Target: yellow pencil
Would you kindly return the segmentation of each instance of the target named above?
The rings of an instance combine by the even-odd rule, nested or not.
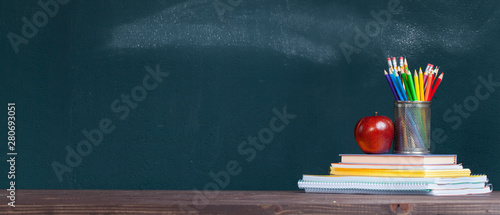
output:
[[[415,91],[417,99],[415,100],[420,101],[421,101],[419,86],[420,86],[419,82],[419,78],[416,70],[415,69],[414,75],[413,79],[414,78]]]
[[[419,76],[419,86],[420,84],[419,88],[420,90],[421,100],[419,101],[423,101],[425,100],[424,97],[423,77],[423,73],[421,68],[420,67]]]

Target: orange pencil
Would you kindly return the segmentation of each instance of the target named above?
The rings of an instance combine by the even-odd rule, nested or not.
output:
[[[443,78],[444,73],[440,73],[442,74],[438,77],[436,82],[433,87],[429,97],[429,101],[431,100],[434,94],[437,89]]]
[[[439,67],[436,67],[435,71],[434,72],[434,77],[433,82],[435,85],[435,80],[437,79],[437,75],[439,71]]]
[[[425,101],[430,101],[429,98],[430,94],[429,96],[432,87],[433,75],[435,75],[431,72],[428,77],[427,80],[427,82],[425,92]]]

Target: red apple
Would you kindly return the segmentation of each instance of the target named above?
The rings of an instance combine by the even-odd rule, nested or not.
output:
[[[369,154],[379,154],[387,152],[390,150],[394,135],[394,126],[390,118],[383,116],[377,116],[377,112],[375,112],[375,116],[364,117],[358,121],[355,127],[354,134],[357,143],[363,152]]]

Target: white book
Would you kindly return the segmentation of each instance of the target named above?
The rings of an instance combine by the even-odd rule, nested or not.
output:
[[[350,194],[364,194],[387,195],[425,195],[442,196],[465,195],[480,194],[484,194],[491,193],[492,191],[491,185],[488,185],[483,188],[473,189],[467,189],[445,190],[433,190],[429,191],[413,190],[374,190],[352,189],[332,189],[310,188],[306,188],[304,192],[311,193],[327,193]]]
[[[471,183],[480,182],[484,183],[488,182],[487,175],[472,175],[467,177],[445,178],[416,178],[406,177],[402,178],[392,177],[382,177],[360,176],[346,176],[324,175],[303,175],[302,181],[332,182],[351,182],[374,183],[429,183],[440,184],[463,183]]]
[[[488,181],[486,175],[473,175],[468,177],[448,178],[403,178],[381,177],[338,176],[324,175],[303,175],[303,179],[298,181],[298,187],[308,192],[321,193],[343,193],[376,194],[403,194],[442,195],[460,195],[488,193],[492,191],[492,185],[486,184]]]

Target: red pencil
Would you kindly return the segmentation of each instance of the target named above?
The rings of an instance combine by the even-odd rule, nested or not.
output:
[[[430,99],[429,99],[432,86],[433,82],[432,84],[433,76],[434,74],[431,72],[427,79],[427,82],[425,92],[425,101],[430,101]]]
[[[433,88],[429,97],[429,101],[431,100],[434,94],[437,89],[443,78],[444,73],[441,73],[441,74],[437,79],[436,83],[434,84]]]

